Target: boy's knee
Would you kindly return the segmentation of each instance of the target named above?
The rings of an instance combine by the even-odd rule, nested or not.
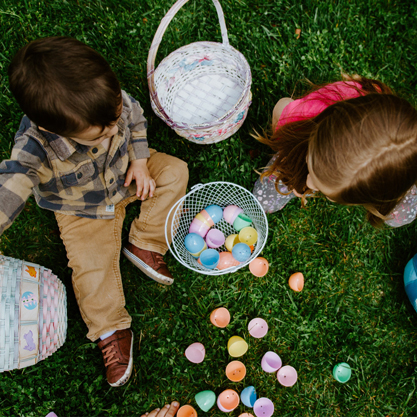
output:
[[[173,184],[178,185],[182,185],[186,186],[188,182],[189,175],[188,171],[188,167],[186,163],[180,159],[169,155],[164,155],[166,156],[163,161],[161,172],[157,176],[156,181],[157,185]]]

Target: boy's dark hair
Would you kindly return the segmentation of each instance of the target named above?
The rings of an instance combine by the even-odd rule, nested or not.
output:
[[[116,121],[121,114],[121,90],[119,81],[107,62],[99,53],[83,43],[73,38],[67,37],[46,37],[31,42],[16,53],[8,69],[10,88],[18,103],[27,116],[37,125],[51,132],[64,136],[74,136],[92,126],[98,126],[103,129]]]

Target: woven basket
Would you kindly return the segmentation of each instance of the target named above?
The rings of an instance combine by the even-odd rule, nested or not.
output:
[[[169,23],[178,11],[189,0],[178,0],[163,18],[154,37],[148,56],[147,67],[147,74],[152,108],[158,116],[181,136],[193,142],[201,144],[208,144],[218,142],[229,137],[237,131],[245,120],[251,101],[251,71],[248,63],[242,54],[229,45],[226,26],[222,9],[218,0],[213,0],[219,19],[222,36],[222,43],[208,42],[195,42],[177,49],[165,58],[155,70],[155,57],[163,35]]]
[[[265,213],[261,206],[252,193],[240,186],[232,183],[224,182],[211,182],[213,183],[200,184],[193,187],[191,191],[175,203],[168,214],[165,226],[165,234],[167,243],[171,252],[180,263],[190,269],[197,272],[208,275],[220,275],[234,272],[247,265],[255,258],[259,255],[265,245],[268,233],[268,225]],[[237,266],[222,270],[214,269],[208,269],[198,263],[196,259],[186,249],[184,243],[184,238],[189,232],[190,225],[195,216],[208,206],[213,204],[218,205],[224,209],[226,206],[234,204],[243,209],[245,214],[251,218],[253,227],[257,230],[258,238],[250,258],[246,261],[241,263]],[[215,225],[215,228],[221,230],[225,236],[237,233],[231,225],[223,219]],[[219,252],[228,251],[224,245],[217,249]]]
[[[35,364],[49,356],[62,346],[66,338],[67,324],[66,291],[61,281],[48,269],[36,264],[0,255],[0,372],[15,369],[19,369]]]

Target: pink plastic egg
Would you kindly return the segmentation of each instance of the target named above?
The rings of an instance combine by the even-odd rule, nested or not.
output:
[[[207,224],[202,222],[196,218],[195,217],[191,223],[189,230],[189,233],[195,233],[199,235],[204,238],[209,230],[210,228]]]
[[[225,242],[225,237],[222,231],[221,231],[217,229],[210,229],[206,236],[206,242],[208,247],[213,248],[218,248],[224,244]]]
[[[223,217],[225,220],[227,222],[232,225],[236,218],[240,213],[243,213],[243,209],[242,209],[235,205],[228,205],[223,211]]]
[[[205,350],[204,345],[198,342],[194,343],[189,346],[188,347],[185,352],[185,355],[190,362],[195,363],[199,363],[203,362],[205,355]]]

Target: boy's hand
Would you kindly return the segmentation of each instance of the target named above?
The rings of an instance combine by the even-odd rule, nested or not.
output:
[[[149,413],[144,414],[140,417],[174,417],[179,407],[179,403],[174,401],[170,405],[166,405],[161,409],[156,409]]]
[[[137,189],[136,195],[143,201],[148,197],[153,197],[156,186],[154,179],[150,175],[147,166],[147,159],[145,158],[131,161],[126,175],[126,179],[124,185],[127,188],[134,179],[136,181]]]

